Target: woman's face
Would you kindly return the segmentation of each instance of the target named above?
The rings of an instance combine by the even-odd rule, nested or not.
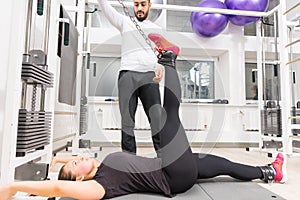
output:
[[[81,159],[69,161],[65,166],[65,172],[70,172],[77,177],[83,176],[87,176],[86,177],[91,173],[95,166],[94,164],[94,160],[90,158],[82,157],[79,158]]]

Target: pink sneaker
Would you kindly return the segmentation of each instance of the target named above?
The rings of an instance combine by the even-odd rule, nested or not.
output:
[[[161,52],[162,51],[172,51],[177,55],[178,55],[180,51],[179,47],[171,43],[165,39],[162,35],[153,33],[150,33],[148,36],[149,39],[155,43],[157,51]]]
[[[274,179],[274,182],[285,183],[287,180],[286,164],[286,160],[285,156],[282,153],[278,153],[276,158],[275,161],[272,162],[272,165],[276,172],[276,175]]]

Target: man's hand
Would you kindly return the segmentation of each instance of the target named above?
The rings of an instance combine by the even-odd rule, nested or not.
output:
[[[163,76],[163,72],[164,68],[162,67],[160,67],[156,69],[155,73],[156,75],[153,79],[154,82],[160,82],[162,80]]]

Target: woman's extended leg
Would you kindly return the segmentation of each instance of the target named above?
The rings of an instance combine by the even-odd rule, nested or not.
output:
[[[202,179],[211,178],[221,175],[227,175],[240,180],[249,181],[256,179],[261,179],[267,182],[279,182],[283,183],[287,181],[287,176],[286,172],[285,159],[281,153],[278,154],[275,160],[271,164],[270,166],[252,166],[233,162],[221,157],[209,154],[194,153],[194,158],[197,164],[198,172],[198,179]]]
[[[179,52],[179,47],[170,47],[171,43],[165,42],[166,40],[161,36],[152,34],[149,38],[157,44],[162,44],[162,46],[158,46],[162,49],[158,62],[165,67],[164,101],[163,106],[166,116],[166,120],[160,133],[162,166],[171,189],[172,193],[178,193],[183,192],[192,187],[195,183],[197,179],[197,167],[184,129],[179,118],[178,111],[181,99],[181,88],[177,72],[175,66],[175,62],[177,55],[169,49],[178,49],[177,53]],[[168,44],[168,50],[164,50],[163,44]]]
[[[236,163],[222,157],[217,156],[209,154],[207,154],[193,153],[194,157],[196,161],[198,170],[198,179],[202,179],[211,178],[221,175],[227,175],[237,179],[242,180],[249,181],[255,179],[259,179],[263,178],[262,170],[258,167],[257,167]]]

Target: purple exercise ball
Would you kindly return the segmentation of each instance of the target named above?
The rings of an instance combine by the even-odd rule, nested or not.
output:
[[[253,11],[263,12],[267,9],[269,1],[267,0],[225,0],[225,3],[228,9],[236,10],[240,10]],[[229,21],[234,24],[239,26],[243,26],[248,25],[255,22],[259,19],[259,17],[255,17],[236,15],[229,15]]]
[[[217,35],[223,31],[226,27],[228,23],[228,19],[227,15],[213,13],[197,12],[192,12],[190,19],[193,31],[198,35],[200,36],[209,37],[213,37]],[[227,9],[226,5],[224,3],[217,0],[205,0],[201,2],[196,6],[201,7],[218,8]]]

